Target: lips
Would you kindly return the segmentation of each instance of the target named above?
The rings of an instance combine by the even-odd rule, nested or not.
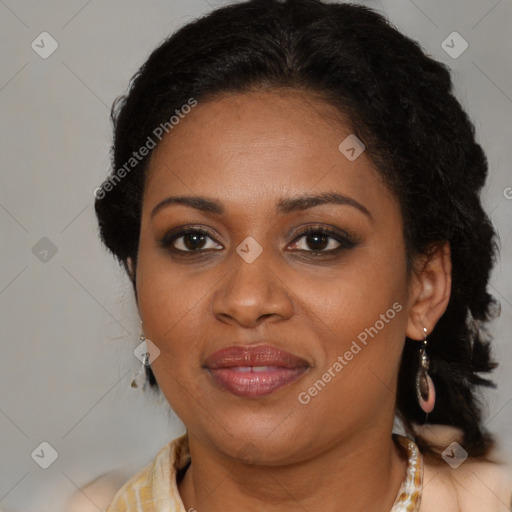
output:
[[[216,383],[226,390],[237,396],[249,398],[257,398],[265,396],[295,381],[308,370],[309,364],[305,360],[271,345],[260,345],[252,347],[230,346],[215,352],[207,358],[205,366]]]

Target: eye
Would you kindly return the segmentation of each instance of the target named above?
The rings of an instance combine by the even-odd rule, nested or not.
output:
[[[326,228],[323,226],[310,227],[302,231],[292,244],[291,248],[320,255],[320,253],[329,254],[337,253],[345,249],[355,248],[356,242],[353,238],[343,231],[335,228]]]
[[[179,253],[189,253],[223,249],[223,247],[214,240],[209,233],[203,230],[189,227],[190,228],[183,228],[177,231],[175,230],[165,235],[159,242],[161,246],[174,252]]]

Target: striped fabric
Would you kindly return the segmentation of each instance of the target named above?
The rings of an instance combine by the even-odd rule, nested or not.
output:
[[[176,480],[177,471],[187,463],[190,458],[187,435],[185,434],[164,446],[158,453],[153,461],[126,482],[116,494],[105,512],[186,512],[178,491]]]
[[[125,483],[116,494],[106,512],[194,512],[194,508],[186,511],[178,491],[176,479],[178,470],[185,466],[190,459],[190,455],[187,435],[185,434],[164,446],[156,455],[155,459]],[[415,443],[404,437],[394,434],[395,438],[406,450],[408,454],[408,465],[405,479],[399,491],[391,512],[418,512],[421,492],[423,462],[422,457]]]

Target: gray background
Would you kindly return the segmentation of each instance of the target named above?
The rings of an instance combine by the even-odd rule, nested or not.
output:
[[[93,208],[93,192],[108,171],[110,137],[109,108],[116,96],[125,91],[129,80],[158,42],[188,20],[226,2],[198,0],[137,1],[133,0],[48,1],[0,0],[0,105],[2,129],[0,140],[1,176],[0,199],[0,306],[2,338],[0,365],[0,509],[7,512],[58,512],[72,493],[106,471],[121,469],[121,478],[127,478],[147,464],[164,444],[184,430],[164,400],[129,388],[129,384],[140,364],[131,352],[139,342],[138,319],[128,280],[99,243]],[[501,260],[494,271],[491,290],[502,303],[502,316],[494,324],[496,358],[503,364],[496,373],[499,389],[488,394],[488,427],[500,437],[502,455],[512,461],[512,390],[510,333],[512,329],[512,175],[510,165],[512,154],[510,119],[512,115],[512,4],[510,0],[387,0],[364,3],[383,11],[399,29],[420,42],[429,54],[451,66],[458,96],[476,124],[479,139],[487,153],[491,171],[483,196],[487,209],[501,236]],[[44,440],[58,452],[58,459],[47,469],[39,468],[30,455]],[[455,60],[440,45],[455,30],[470,44],[467,50]],[[44,31],[49,32],[60,47],[45,60],[30,45]]]

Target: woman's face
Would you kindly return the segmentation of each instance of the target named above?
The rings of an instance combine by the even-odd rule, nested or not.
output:
[[[164,138],[152,156],[144,194],[136,285],[145,334],[161,352],[151,365],[166,399],[185,424],[190,436],[230,457],[253,458],[272,464],[305,459],[348,438],[389,432],[393,423],[398,368],[407,325],[409,295],[401,213],[397,201],[380,179],[365,152],[350,138],[351,128],[335,118],[335,109],[319,100],[290,90],[278,93],[260,92],[224,96],[199,104]],[[179,233],[188,227],[200,233]],[[191,200],[171,201],[180,196]]]

